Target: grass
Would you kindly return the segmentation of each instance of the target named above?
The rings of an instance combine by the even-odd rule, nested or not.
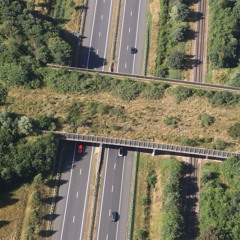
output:
[[[0,240],[5,240],[20,239],[21,234],[24,223],[23,223],[25,216],[27,205],[28,199],[31,193],[30,188],[31,190],[31,185],[29,184],[25,184],[20,187],[14,190],[10,191],[1,191],[0,210],[1,208],[0,215],[0,221],[1,225],[0,230]]]
[[[27,183],[17,186],[16,189],[9,191],[1,191],[0,210],[1,208],[0,215],[0,240],[14,240],[18,239],[25,240],[26,238],[26,232],[28,224],[29,214],[32,208],[32,204],[31,197],[33,192],[36,188],[35,183]],[[46,215],[50,213],[50,204],[47,203],[50,201],[43,201],[39,210],[40,222],[40,226],[41,226],[39,230],[46,230],[47,225],[47,221],[42,218]],[[39,187],[39,190],[43,199],[47,199],[47,198],[51,197],[52,192],[51,188],[44,184]],[[44,239],[44,238],[38,235],[38,239]]]
[[[212,107],[206,99],[194,96],[178,104],[171,92],[167,91],[164,98],[160,100],[148,100],[140,98],[133,101],[124,101],[107,93],[100,93],[92,95],[66,94],[57,94],[46,89],[38,90],[32,90],[20,88],[10,90],[6,106],[0,106],[0,111],[5,110],[19,114],[23,114],[33,118],[40,114],[53,114],[54,117],[60,118],[64,118],[67,112],[68,107],[74,102],[82,102],[88,105],[90,101],[100,102],[106,104],[124,106],[125,117],[121,118],[107,114],[97,114],[91,119],[88,117],[92,122],[92,126],[82,126],[77,128],[76,132],[84,134],[91,134],[141,140],[170,143],[173,144],[180,144],[182,139],[187,137],[192,138],[198,136],[201,138],[210,137],[215,140],[219,138],[225,141],[231,143],[227,150],[234,151],[240,151],[240,146],[234,143],[233,139],[228,135],[227,130],[231,125],[240,120],[240,106],[223,108],[217,107]],[[204,112],[216,118],[215,123],[209,127],[202,127],[198,116]],[[168,117],[172,117],[182,119],[176,128],[164,124],[164,120]],[[71,132],[73,129],[70,124],[65,123],[61,126],[63,131]],[[206,143],[201,146],[212,147],[213,143]]]
[[[147,155],[141,154],[139,160],[139,164],[137,176],[137,185],[136,196],[134,222],[134,227],[133,240],[137,239],[137,231],[142,230],[148,235],[148,239],[155,240],[159,239],[159,233],[160,229],[159,224],[161,220],[161,208],[162,202],[160,180],[159,182],[160,176],[160,172],[159,168],[160,158],[154,157]],[[153,168],[156,172],[157,176],[157,182],[154,188],[149,191],[147,181],[148,174]],[[151,204],[144,204],[145,199],[149,199]]]
[[[159,27],[159,19],[160,5],[160,1],[158,0],[152,0],[150,1],[149,2],[149,7],[148,5],[149,11],[148,16],[152,16],[151,21],[149,21],[150,25],[150,29],[149,40],[150,44],[148,56],[147,71],[148,75],[154,75],[156,66],[157,50],[158,45]]]

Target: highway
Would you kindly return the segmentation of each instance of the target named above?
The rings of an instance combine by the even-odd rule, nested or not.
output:
[[[84,68],[100,70],[104,71],[105,66],[107,62],[106,57],[109,38],[110,25],[111,21],[113,0],[102,0],[98,1],[94,0],[93,1],[89,1],[86,19],[86,25],[85,23],[84,33],[82,45],[80,49],[80,57],[78,67]]]
[[[100,210],[97,228],[97,235],[95,239],[100,240],[126,240],[126,234],[128,218],[128,205],[130,192],[131,176],[133,152],[128,150],[127,156],[122,157],[118,157],[118,148],[108,148],[107,150],[105,167],[104,172],[104,176],[102,194],[100,204]],[[111,214],[113,210],[119,213],[119,218],[117,222],[111,222]]]
[[[117,72],[122,73],[137,74],[141,74],[143,55],[144,42],[145,38],[146,28],[145,30],[146,24],[147,0],[141,0],[137,1],[131,0],[124,0],[124,5],[122,21],[121,28],[119,50],[118,57]],[[134,54],[131,54],[131,47],[136,48],[138,52]]]
[[[93,145],[87,144],[83,145],[86,147],[84,153],[78,153],[76,149],[79,143],[74,142],[70,141],[62,141],[61,144],[62,153],[61,151],[62,164],[62,168],[59,192],[58,196],[60,200],[57,202],[56,213],[56,218],[53,224],[53,233],[52,239],[57,240],[73,239],[82,240],[87,238],[84,235],[84,229],[87,211],[86,209],[88,198],[89,183],[91,167],[94,149]]]
[[[194,58],[196,62],[196,66],[193,67],[193,82],[197,82],[199,83],[204,82],[204,77],[205,79],[204,73],[205,71],[207,50],[205,45],[206,29],[206,23],[207,5],[206,0],[202,0],[198,2],[198,12],[201,17],[196,23],[196,28],[197,36],[196,34],[195,52],[195,56]]]

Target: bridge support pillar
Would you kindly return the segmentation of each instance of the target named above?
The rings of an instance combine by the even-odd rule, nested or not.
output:
[[[154,149],[153,148],[152,155],[152,156],[156,156],[155,155],[156,150]]]

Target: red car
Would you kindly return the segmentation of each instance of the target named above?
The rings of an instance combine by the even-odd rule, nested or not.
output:
[[[77,149],[78,154],[79,153],[83,153],[83,145],[81,144],[80,143]]]

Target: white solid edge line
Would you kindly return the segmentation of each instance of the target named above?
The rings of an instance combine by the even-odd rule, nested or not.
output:
[[[123,181],[124,177],[125,163],[125,155],[124,157],[123,170],[121,184],[120,196],[119,207],[118,213],[120,214],[121,204],[122,195]],[[116,236],[116,240],[118,239],[118,234],[119,220],[117,223]]]
[[[90,42],[88,56],[87,63],[87,67],[88,69],[90,54],[92,42],[93,31],[95,24],[95,18],[96,14],[97,2],[99,1],[96,1],[95,6],[94,15],[92,28]]]
[[[104,178],[103,191],[101,202],[100,216],[99,218],[98,229],[97,236],[97,240],[99,239],[100,225],[101,221],[102,211],[103,200],[105,189],[105,185],[106,175],[108,162],[109,148],[108,148],[107,152],[107,156],[106,165]]]
[[[138,16],[137,27],[136,34],[135,45],[135,49],[137,45],[138,34],[139,24],[140,11],[141,5],[141,0],[139,2],[139,5]],[[134,74],[135,62],[136,54],[134,54],[133,65],[132,74]]]
[[[69,182],[67,197],[66,202],[64,214],[62,229],[61,233],[60,240],[62,240],[63,232],[65,221],[67,207],[69,196],[70,189],[72,176],[73,168],[74,161],[76,149],[76,143],[75,141],[74,152],[72,162],[70,177]]]
[[[93,151],[94,147],[92,145],[91,157],[89,169],[88,175],[87,186],[85,194],[84,208],[83,213],[81,228],[80,235],[80,240],[82,239],[83,223],[84,223],[85,215],[86,205],[88,194],[89,185],[90,175],[91,168],[93,156]]]
[[[123,29],[125,17],[125,12],[126,4],[126,0],[125,0],[124,5],[123,19],[122,23],[121,32],[120,43],[119,50],[118,59],[117,70],[117,74],[119,71],[119,65],[121,50],[121,45],[122,41]]]
[[[114,1],[111,0],[110,13],[109,12],[108,26],[106,39],[105,46],[104,55],[103,60],[103,64],[102,71],[104,71],[105,66],[104,65],[106,57],[107,47],[108,38],[109,34],[110,25],[110,21],[112,13],[112,2]]]

